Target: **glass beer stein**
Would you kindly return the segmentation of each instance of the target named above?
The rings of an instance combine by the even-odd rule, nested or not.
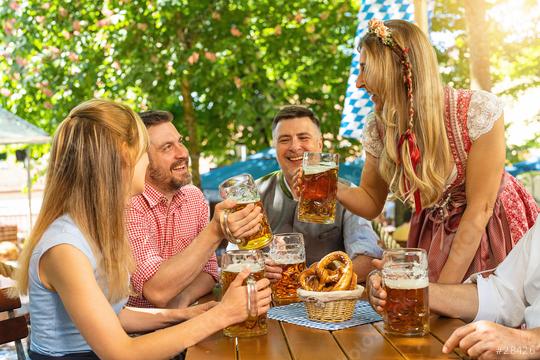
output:
[[[339,154],[306,152],[303,156],[303,169],[302,182],[303,188],[300,196],[298,208],[298,220],[303,222],[327,224],[331,224],[335,222],[336,199],[338,176],[338,168]]]
[[[382,278],[382,284],[387,294],[386,303],[383,314],[385,332],[389,334],[407,336],[423,336],[429,333],[429,313],[428,292],[429,284],[427,255],[425,249],[412,248],[391,249],[383,251],[383,267],[381,271],[376,270],[371,273],[379,273]]]
[[[303,236],[301,233],[284,233],[274,235],[268,253],[268,257],[278,266],[282,267],[282,278],[272,285],[272,296],[273,300],[276,305],[284,305],[300,301],[297,294],[297,289],[300,287],[298,279],[301,272],[306,269],[306,260]]]
[[[244,268],[249,267],[252,272],[244,282],[248,289],[248,311],[250,314],[247,320],[241,323],[235,324],[223,329],[224,335],[231,337],[249,337],[263,335],[267,333],[266,313],[258,316],[257,317],[256,294],[254,283],[264,277],[264,258],[261,250],[231,250],[226,252],[222,256],[221,265],[221,283],[223,294],[226,292],[231,283]]]
[[[223,231],[226,235],[227,239],[233,244],[237,244],[240,249],[258,249],[267,245],[272,239],[272,234],[260,197],[257,186],[250,174],[242,174],[230,178],[221,183],[219,187],[220,194],[223,199],[232,199],[237,201],[237,205],[232,209],[226,211],[224,215],[223,227]],[[255,203],[255,205],[261,207],[263,214],[260,224],[260,230],[256,233],[244,239],[238,239],[234,237],[228,228],[227,223],[227,217],[229,212],[235,212],[244,208],[251,203]]]

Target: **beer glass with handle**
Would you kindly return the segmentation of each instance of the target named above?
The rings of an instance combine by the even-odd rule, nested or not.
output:
[[[382,270],[374,270],[369,276],[378,272],[382,279],[382,285],[387,294],[386,304],[384,308],[383,316],[385,332],[392,335],[411,336],[423,336],[429,333],[429,313],[428,292],[429,284],[427,255],[425,249],[413,248],[388,249],[383,252],[383,265]]]
[[[300,286],[298,280],[300,273],[306,269],[306,262],[304,241],[302,233],[283,233],[279,234],[274,234],[272,242],[267,255],[274,263],[282,268],[282,278],[272,285],[272,292],[273,300],[276,305],[284,305],[300,301],[297,294],[297,290]]]
[[[338,168],[339,154],[309,152],[305,152],[303,156],[303,163],[302,168],[303,172],[302,179],[302,190],[300,196],[298,208],[298,220],[303,222],[327,224],[331,224],[335,222],[336,201],[338,174]]]
[[[230,242],[237,245],[241,249],[258,249],[267,245],[272,239],[272,233],[263,206],[257,186],[250,174],[240,174],[226,180],[219,185],[220,196],[224,199],[232,199],[238,202],[233,209],[224,211],[224,219],[222,223],[223,231]],[[234,237],[228,228],[227,223],[227,219],[229,212],[235,212],[244,208],[251,203],[255,203],[255,205],[261,207],[263,214],[260,224],[260,230],[254,234],[244,239],[238,239]]]
[[[248,299],[248,307],[249,317],[244,322],[229,326],[223,330],[224,335],[231,337],[249,337],[263,335],[267,333],[266,313],[257,317],[256,293],[255,282],[263,278],[265,265],[263,255],[260,250],[232,250],[225,252],[222,256],[221,265],[221,284],[223,293],[226,292],[231,283],[244,268],[249,267],[251,273],[245,281],[243,285],[247,285]]]

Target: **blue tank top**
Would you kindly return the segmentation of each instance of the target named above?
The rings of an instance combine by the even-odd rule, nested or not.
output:
[[[96,280],[100,285],[102,280],[97,270],[97,262],[90,246],[79,229],[68,215],[64,215],[57,219],[48,227],[32,252],[29,267],[29,309],[32,329],[31,334],[31,350],[41,354],[53,356],[61,356],[71,353],[91,351],[91,349],[69,316],[58,294],[46,288],[41,281],[38,271],[38,267],[41,256],[48,250],[56,245],[67,244],[74,246],[86,255],[92,266]],[[127,301],[127,299],[111,305],[117,315]]]

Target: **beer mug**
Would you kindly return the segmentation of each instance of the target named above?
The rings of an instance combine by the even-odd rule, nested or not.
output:
[[[298,208],[298,220],[303,222],[327,224],[331,224],[335,222],[336,199],[338,176],[338,166],[339,154],[305,152],[303,156],[303,173],[302,180],[303,188],[300,196]]]
[[[256,293],[255,282],[264,278],[264,270],[265,266],[263,254],[260,250],[231,250],[226,252],[222,255],[221,266],[221,286],[224,295],[231,283],[244,268],[249,267],[252,272],[245,281],[243,285],[247,285],[248,299],[248,310],[249,316],[244,322],[232,325],[223,329],[224,335],[231,337],[249,337],[263,335],[267,333],[266,313],[257,317]]]
[[[429,313],[428,292],[429,284],[427,255],[425,249],[411,248],[399,248],[401,249],[384,250],[383,255],[383,267],[381,271],[375,270],[369,276],[374,273],[379,273],[382,278],[382,285],[387,294],[386,304],[384,308],[383,316],[385,333],[406,336],[423,336],[429,333]]]
[[[273,235],[273,240],[269,247],[268,256],[276,265],[281,267],[283,271],[281,279],[276,282],[272,285],[272,294],[273,300],[276,305],[283,305],[300,301],[297,294],[297,289],[300,285],[298,280],[300,273],[306,269],[306,261],[304,241],[301,233],[283,233]]]
[[[237,244],[240,249],[258,249],[267,245],[272,239],[272,234],[260,197],[257,186],[250,174],[242,174],[230,178],[226,180],[219,185],[220,196],[224,199],[232,199],[237,201],[237,205],[232,209],[224,211],[224,219],[222,222],[222,229],[227,239],[233,244]],[[256,233],[244,239],[238,239],[234,237],[228,228],[227,219],[229,212],[235,212],[245,208],[249,203],[254,203],[262,209],[263,215],[260,225],[260,230]]]

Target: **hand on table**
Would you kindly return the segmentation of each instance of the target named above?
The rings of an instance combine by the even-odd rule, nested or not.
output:
[[[488,321],[478,321],[461,327],[455,330],[443,346],[443,353],[450,353],[458,346],[465,354],[474,358],[483,359],[498,359],[496,358],[521,359],[532,358],[533,353],[531,352],[535,347],[528,338],[526,331],[507,327]]]

